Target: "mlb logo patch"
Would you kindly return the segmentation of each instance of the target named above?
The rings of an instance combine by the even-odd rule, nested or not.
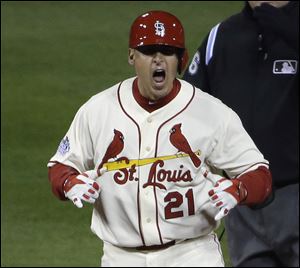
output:
[[[295,74],[297,71],[297,61],[295,60],[275,60],[273,66],[273,73],[276,74]]]

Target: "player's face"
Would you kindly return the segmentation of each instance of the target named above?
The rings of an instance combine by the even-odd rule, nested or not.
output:
[[[287,4],[290,1],[248,1],[250,6],[251,6],[252,10],[253,9],[258,6],[259,6],[264,3],[266,3],[272,5],[274,7],[279,8]]]
[[[129,49],[129,63],[135,67],[136,73],[138,77],[138,84],[141,95],[149,99],[154,101],[162,98],[166,96],[171,90],[173,86],[173,82],[176,77],[177,72],[178,60],[174,50],[169,50],[165,48],[160,50],[148,49],[139,49],[140,51],[133,49]]]

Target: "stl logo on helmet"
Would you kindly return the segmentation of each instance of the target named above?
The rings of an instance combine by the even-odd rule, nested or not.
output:
[[[154,25],[154,26],[156,30],[155,29],[155,34],[162,37],[165,35],[165,30],[164,23],[162,23],[157,20],[155,24]]]

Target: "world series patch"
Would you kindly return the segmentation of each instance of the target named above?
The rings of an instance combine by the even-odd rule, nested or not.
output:
[[[66,154],[70,149],[70,145],[68,137],[67,136],[63,139],[62,139],[60,143],[58,148],[58,152],[62,155]]]

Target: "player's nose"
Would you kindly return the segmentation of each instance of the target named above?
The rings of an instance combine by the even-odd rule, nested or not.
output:
[[[157,53],[153,54],[153,60],[155,63],[159,63],[163,61],[164,57],[164,55],[160,52],[155,52]]]

